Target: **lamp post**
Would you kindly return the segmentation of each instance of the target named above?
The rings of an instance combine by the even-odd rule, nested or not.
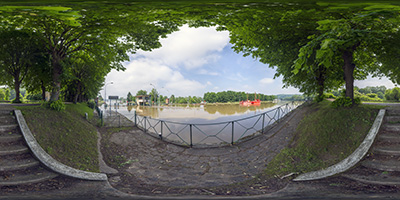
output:
[[[105,92],[105,97],[104,100],[106,104],[107,95],[106,97],[106,86],[109,84],[113,84],[113,81],[110,82],[105,84],[104,88]],[[111,106],[111,105],[110,104],[110,106]]]

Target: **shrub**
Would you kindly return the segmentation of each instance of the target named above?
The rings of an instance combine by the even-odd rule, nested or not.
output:
[[[326,98],[335,99],[336,97],[334,94],[330,93],[326,93],[324,94]]]
[[[87,103],[88,107],[92,109],[94,109],[96,105],[95,101],[93,100],[89,100]]]
[[[336,100],[332,102],[331,106],[335,108],[342,107],[349,107],[353,106],[353,103],[350,97],[340,97],[336,99]],[[360,98],[354,98],[354,105],[357,105],[361,103],[361,102]]]
[[[20,98],[17,102],[17,99],[15,98],[10,101],[13,103],[22,103],[21,99],[23,98]]]
[[[53,101],[48,103],[50,108],[50,109],[58,111],[62,111],[66,109],[65,105],[64,104],[61,100],[56,100],[58,101]]]

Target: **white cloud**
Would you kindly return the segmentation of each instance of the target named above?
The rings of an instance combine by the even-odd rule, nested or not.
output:
[[[218,72],[211,72],[204,69],[199,69],[198,72],[198,74],[205,75],[217,76],[220,75]]]
[[[394,88],[395,86],[395,84],[386,77],[378,78],[373,78],[370,76],[368,76],[366,80],[355,80],[354,85],[360,88],[363,88],[369,86],[382,86],[382,85],[386,87],[387,88]]]
[[[168,38],[160,39],[162,47],[158,49],[155,49],[151,52],[140,51],[136,54],[145,56],[150,59],[159,61],[168,66],[175,67],[182,65],[187,69],[193,69],[198,68],[210,62],[214,62],[220,58],[217,52],[221,52],[225,46],[229,44],[229,31],[216,31],[214,27],[209,28],[205,27],[195,28],[189,28],[186,24],[179,29],[181,30],[168,35]]]
[[[107,76],[107,81],[113,81],[115,84],[107,86],[107,94],[112,95],[120,95],[125,96],[129,92],[134,93],[142,89],[149,91],[153,88],[150,83],[154,85],[159,92],[163,95],[169,95],[173,94],[177,96],[198,95],[202,95],[201,91],[206,87],[198,81],[186,79],[180,72],[158,62],[145,58],[141,58],[131,62],[126,68],[125,72],[118,72],[114,71]]]
[[[272,78],[264,78],[260,80],[259,83],[267,85],[268,84],[270,84],[274,82],[274,79]]]

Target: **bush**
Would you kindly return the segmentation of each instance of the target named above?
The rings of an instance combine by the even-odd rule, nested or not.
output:
[[[10,101],[13,103],[22,103],[21,99],[23,98],[20,98],[17,102],[17,99],[15,98]]]
[[[94,109],[96,105],[95,101],[93,100],[89,100],[87,103],[88,107],[92,109]]]
[[[334,94],[330,93],[326,93],[324,94],[326,98],[333,99],[337,98],[336,97]]]
[[[332,102],[331,106],[335,108],[342,107],[349,107],[353,106],[353,103],[350,97],[340,97],[336,99],[336,100]],[[361,102],[360,98],[354,98],[354,105],[357,105],[361,103]]]
[[[28,94],[26,98],[27,99],[33,101],[38,101],[42,100],[42,94],[38,93],[34,94]]]
[[[50,109],[58,111],[62,111],[66,109],[64,108],[66,108],[64,104],[61,100],[57,100],[57,101],[48,102]]]

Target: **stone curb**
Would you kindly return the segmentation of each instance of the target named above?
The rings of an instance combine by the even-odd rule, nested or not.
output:
[[[63,175],[80,179],[96,181],[108,181],[106,174],[100,173],[96,173],[79,170],[65,165],[53,159],[50,155],[45,152],[35,139],[27,125],[25,120],[20,110],[15,110],[15,114],[22,133],[27,144],[34,155],[37,159],[47,167],[54,171]]]
[[[349,156],[340,162],[325,169],[320,170],[306,173],[300,175],[296,177],[293,181],[305,181],[321,179],[341,173],[349,169],[355,165],[366,155],[370,148],[378,132],[383,120],[385,113],[385,109],[381,109],[378,114],[369,132],[364,140],[356,150]]]

